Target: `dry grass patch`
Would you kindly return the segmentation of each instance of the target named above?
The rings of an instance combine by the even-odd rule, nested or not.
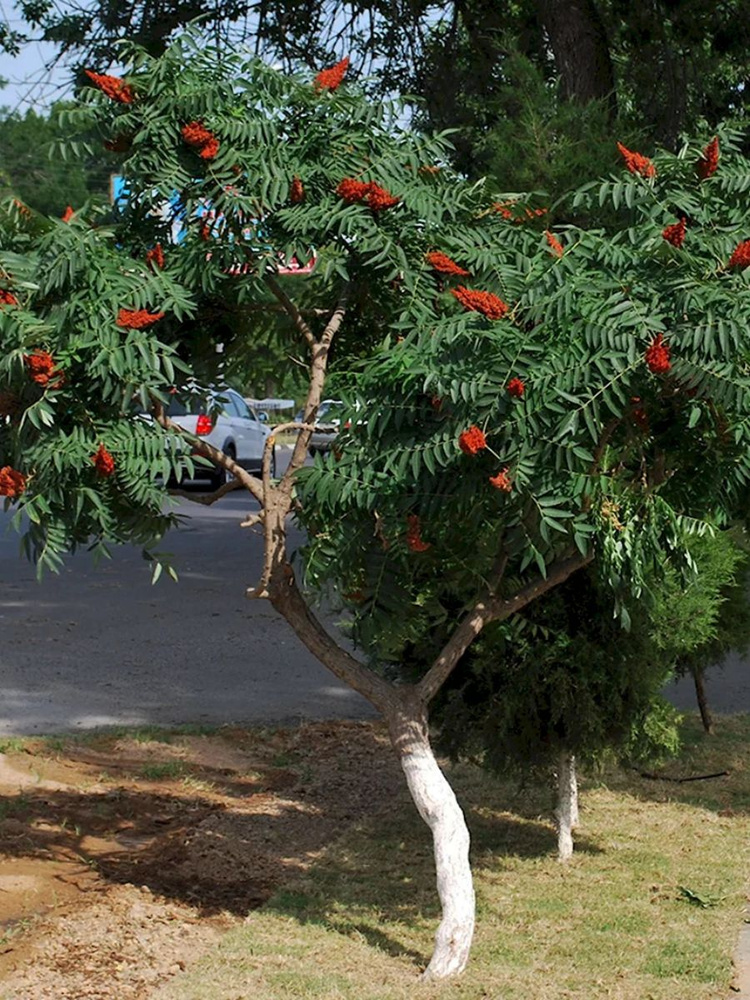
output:
[[[156,994],[153,1000],[289,1000],[393,1000],[445,998],[531,1000],[725,1000],[732,973],[730,959],[746,898],[750,823],[750,717],[721,719],[716,737],[704,738],[693,720],[687,722],[684,756],[662,773],[671,779],[728,770],[723,777],[691,782],[657,780],[613,769],[585,780],[582,793],[582,825],[573,862],[564,868],[555,860],[556,837],[549,821],[550,797],[494,783],[472,768],[454,768],[452,778],[472,828],[478,901],[478,929],[470,968],[459,981],[441,985],[417,983],[416,975],[428,960],[437,916],[430,839],[405,795],[332,846],[321,860],[230,933],[200,963]]]

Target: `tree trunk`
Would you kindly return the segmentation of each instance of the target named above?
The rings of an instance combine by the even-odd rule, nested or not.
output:
[[[572,857],[574,844],[571,831],[579,824],[578,793],[575,756],[564,751],[559,754],[557,777],[557,802],[556,817],[558,832],[558,856],[560,861],[567,861]]]
[[[612,117],[616,114],[615,82],[605,29],[593,0],[536,0],[540,20],[548,37],[560,79],[561,93],[562,98],[584,104],[597,99],[609,100]]]
[[[705,731],[708,735],[713,733],[713,720],[708,703],[704,680],[703,671],[696,668],[691,671],[693,677],[696,695],[702,722]]]
[[[411,705],[405,691],[394,711],[386,712],[392,741],[400,760],[412,798],[420,815],[432,832],[438,892],[442,909],[442,918],[436,933],[434,953],[424,974],[425,979],[442,979],[462,972],[468,961],[473,936],[475,917],[475,897],[469,859],[470,838],[464,815],[450,786],[438,765],[429,743],[425,705],[416,699]]]

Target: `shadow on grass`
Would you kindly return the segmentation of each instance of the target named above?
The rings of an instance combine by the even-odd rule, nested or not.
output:
[[[594,775],[588,785],[601,784],[647,802],[678,802],[728,816],[750,814],[750,715],[717,716],[714,735],[704,733],[697,714],[685,716],[681,729],[683,745],[679,758],[659,768],[608,769],[601,775]]]

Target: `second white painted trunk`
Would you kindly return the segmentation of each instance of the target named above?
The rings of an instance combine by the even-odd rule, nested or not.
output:
[[[439,979],[458,974],[465,968],[469,957],[475,922],[475,897],[469,859],[470,836],[463,813],[452,789],[439,767],[428,741],[411,742],[400,758],[411,795],[422,818],[430,828],[433,838],[438,892],[442,909],[442,918],[436,934],[434,952],[423,978]]]
[[[563,752],[558,757],[557,782],[557,800],[556,817],[558,833],[558,856],[560,861],[568,861],[572,856],[574,846],[572,832],[579,822],[578,795],[575,755]]]

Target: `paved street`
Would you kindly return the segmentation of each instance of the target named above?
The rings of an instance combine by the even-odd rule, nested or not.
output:
[[[364,717],[374,714],[365,701],[338,682],[313,658],[267,602],[248,600],[244,591],[258,579],[261,561],[261,538],[237,526],[252,505],[243,495],[229,495],[211,509],[185,501],[179,509],[191,522],[164,540],[163,549],[172,552],[181,580],[176,584],[165,578],[151,587],[150,571],[135,548],[117,551],[114,559],[95,568],[87,552],[69,558],[60,576],[47,575],[38,585],[31,565],[18,557],[18,535],[6,530],[10,518],[0,513],[0,734],[15,734],[69,730],[110,724],[185,723]]]
[[[191,522],[168,538],[163,547],[174,554],[181,581],[176,584],[165,578],[152,588],[149,570],[136,549],[119,550],[112,561],[95,568],[87,552],[69,559],[61,576],[49,575],[38,585],[32,567],[18,556],[18,536],[6,531],[8,516],[0,514],[0,734],[61,731],[110,724],[185,723],[367,717],[373,714],[366,702],[340,684],[310,656],[286,624],[266,602],[247,601],[244,590],[258,578],[261,554],[261,538],[237,525],[250,507],[245,496],[231,495],[210,509],[186,501],[180,508]],[[747,662],[733,658],[708,682],[712,705],[718,711],[750,711],[750,669]],[[669,693],[678,706],[694,708],[692,685],[683,682]]]

